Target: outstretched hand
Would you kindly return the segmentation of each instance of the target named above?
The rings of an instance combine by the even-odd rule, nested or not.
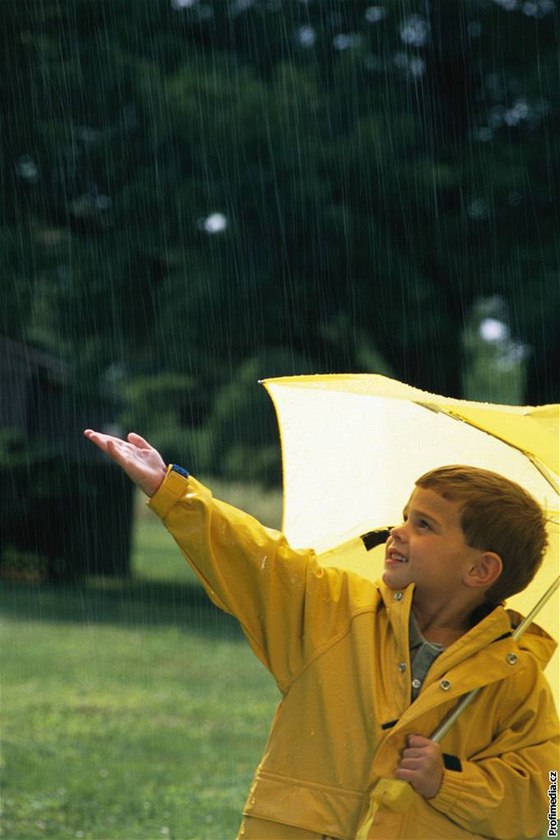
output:
[[[407,745],[403,752],[400,765],[395,774],[396,778],[409,782],[416,792],[427,799],[434,797],[438,792],[442,783],[444,767],[443,760],[439,744],[421,735],[409,735]]]
[[[125,440],[88,429],[84,431],[84,436],[110,457],[147,496],[152,496],[161,484],[166,474],[166,465],[158,451],[154,448],[141,436],[134,433],[129,434]]]

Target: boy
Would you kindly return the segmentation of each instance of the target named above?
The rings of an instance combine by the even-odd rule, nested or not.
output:
[[[85,436],[113,458],[150,498],[149,505],[162,520],[197,573],[213,603],[237,617],[254,652],[274,676],[283,696],[247,801],[239,836],[251,840],[354,838],[368,810],[370,790],[378,779],[395,777],[411,783],[415,803],[403,814],[379,808],[368,838],[538,838],[546,825],[548,773],[558,762],[558,719],[542,669],[556,644],[534,624],[516,643],[510,634],[520,617],[501,606],[502,599],[525,587],[538,568],[547,544],[542,510],[522,488],[494,473],[467,467],[445,467],[420,477],[404,511],[403,521],[387,539],[383,579],[375,584],[339,569],[321,567],[312,551],[294,551],[280,533],[267,529],[246,514],[212,498],[210,492],[178,466],[166,466],[158,452],[134,433],[125,442],[87,429]],[[479,686],[481,693],[438,745],[428,738],[463,694]]]

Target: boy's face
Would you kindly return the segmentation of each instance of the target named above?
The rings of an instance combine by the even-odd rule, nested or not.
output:
[[[390,588],[401,589],[414,581],[417,596],[427,596],[433,599],[451,599],[455,595],[465,591],[465,577],[482,552],[467,545],[460,522],[460,506],[458,502],[448,501],[433,490],[416,487],[403,512],[403,524],[393,529],[386,543],[384,581]]]

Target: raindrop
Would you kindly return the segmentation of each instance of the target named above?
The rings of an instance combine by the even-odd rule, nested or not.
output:
[[[487,126],[480,127],[475,133],[475,138],[480,142],[488,142],[492,140],[493,136],[493,132],[491,128]]]
[[[518,0],[494,0],[495,3],[500,6],[507,11],[515,11],[518,7]]]
[[[401,69],[408,69],[409,60],[407,54],[403,52],[398,52],[393,56],[393,61],[396,66]]]
[[[502,106],[497,106],[492,109],[490,113],[488,122],[490,128],[495,129],[499,128],[503,125],[504,121],[505,113],[505,108]]]
[[[490,210],[488,202],[485,198],[476,198],[468,204],[467,213],[472,219],[481,220],[487,219],[490,214]]]
[[[86,146],[90,146],[94,144],[99,138],[101,134],[99,131],[89,126],[78,126],[75,130],[77,139],[81,140]]]
[[[425,62],[420,56],[409,56],[404,52],[399,52],[394,55],[393,60],[395,66],[407,73],[416,78],[420,77],[425,71]]]
[[[97,194],[94,189],[92,192],[86,192],[70,203],[70,213],[77,218],[84,218],[93,217],[100,214],[104,214],[111,209],[112,203],[110,197],[104,194]]]
[[[224,232],[228,226],[228,221],[226,216],[220,212],[214,212],[205,218],[199,221],[199,228],[209,234],[215,234]]]
[[[425,46],[428,40],[429,34],[429,25],[426,19],[418,15],[411,15],[402,25],[400,29],[400,37],[403,43],[411,46],[420,48]]]
[[[33,158],[29,155],[22,155],[17,162],[16,169],[19,176],[20,177],[27,182],[33,184],[39,182],[39,170]]]
[[[521,10],[526,16],[533,17],[543,17],[555,9],[555,3],[551,0],[528,0],[522,4]]]
[[[498,342],[503,341],[509,337],[510,331],[508,326],[503,322],[495,318],[488,317],[481,321],[479,328],[479,335],[484,341],[491,342]]]
[[[95,197],[95,208],[99,211],[103,212],[108,210],[111,208],[112,204],[110,197],[106,195],[102,194]]]
[[[359,46],[361,42],[359,34],[355,33],[347,33],[349,34],[339,33],[333,39],[333,44],[334,48],[340,51],[355,48]]]
[[[296,39],[300,46],[304,48],[310,48],[316,43],[317,35],[313,26],[306,25],[298,28],[296,32]]]
[[[505,112],[503,119],[504,119],[505,124],[511,127],[517,125],[521,122],[527,119],[530,113],[530,109],[528,104],[525,100],[521,99],[515,102],[513,107]]]
[[[364,17],[368,23],[376,23],[381,21],[387,17],[387,11],[384,7],[380,6],[371,6],[366,9]]]
[[[530,354],[530,348],[524,343],[516,341],[508,341],[502,351],[501,355],[497,358],[496,363],[497,367],[503,370],[511,370],[527,360]]]
[[[251,8],[254,4],[254,0],[236,0],[231,6],[229,10],[230,15],[239,15],[245,12]]]
[[[415,56],[410,59],[408,64],[408,68],[412,76],[416,78],[422,76],[425,70],[425,63],[423,59],[419,56]]]

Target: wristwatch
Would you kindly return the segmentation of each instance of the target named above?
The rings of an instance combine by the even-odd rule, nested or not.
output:
[[[175,472],[182,476],[182,477],[187,478],[189,477],[189,471],[182,467],[176,464],[171,464],[169,468],[169,471]]]

